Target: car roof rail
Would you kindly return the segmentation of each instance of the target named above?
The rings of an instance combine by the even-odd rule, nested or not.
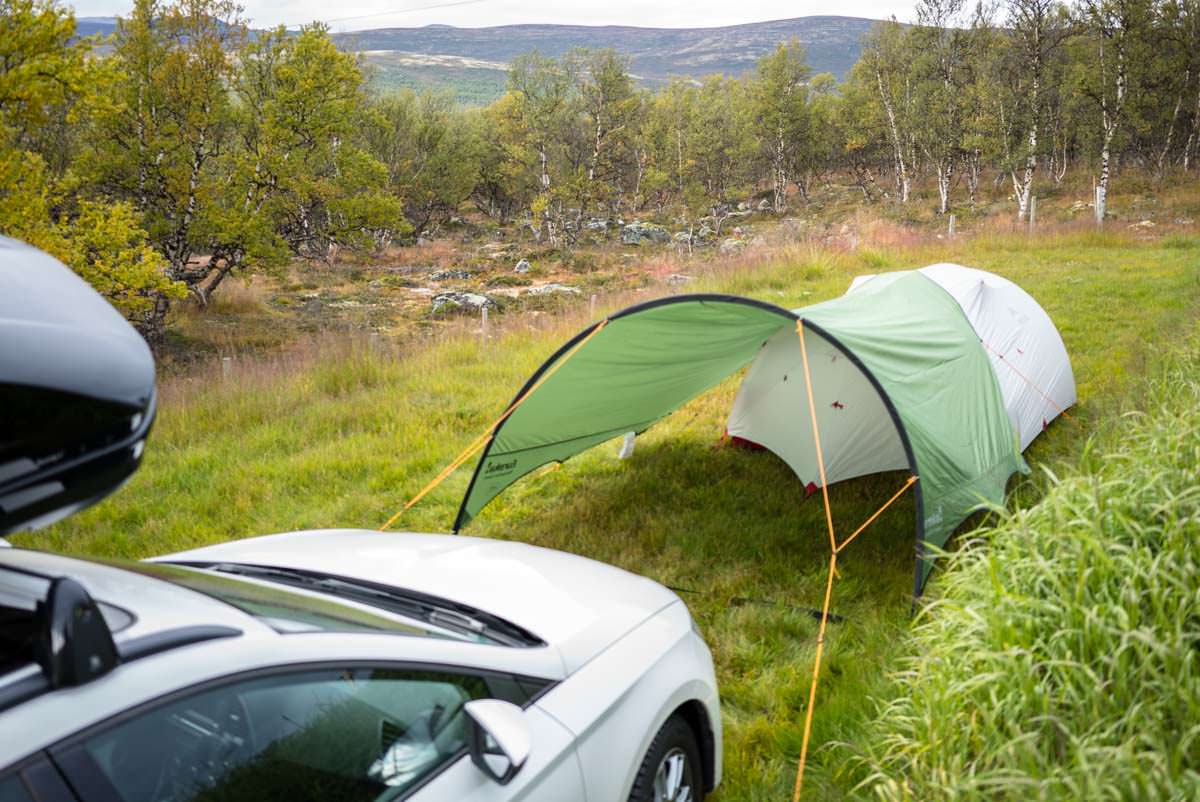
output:
[[[189,625],[155,632],[125,641],[118,645],[119,654],[122,661],[127,662],[191,644],[217,639],[240,636],[243,632],[238,628],[222,625]]]
[[[0,686],[0,711],[59,688],[83,685],[106,675],[119,665],[173,649],[206,641],[243,635],[242,629],[221,625],[189,625],[158,631],[116,643],[99,605],[79,581],[67,575],[55,576],[13,566],[4,566],[8,570],[47,580],[49,584],[45,599],[36,604],[38,631],[33,645],[34,659],[41,671]]]
[[[45,600],[39,604],[40,630],[35,647],[35,656],[51,688],[69,687],[84,684],[108,673],[121,662],[110,629],[98,605],[80,582],[68,576],[59,576],[52,580]]]

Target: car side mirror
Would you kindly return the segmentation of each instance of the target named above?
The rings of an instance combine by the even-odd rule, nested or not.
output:
[[[511,703],[495,699],[479,699],[466,703],[464,710],[468,717],[468,743],[472,762],[485,774],[500,785],[505,785],[515,776],[525,763],[531,751],[531,733],[523,709]]]

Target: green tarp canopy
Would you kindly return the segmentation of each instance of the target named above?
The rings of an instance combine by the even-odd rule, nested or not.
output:
[[[785,459],[804,483],[820,483],[796,320],[803,321],[822,448],[829,483],[882,470],[906,469],[919,478],[915,486],[917,563],[914,589],[919,593],[930,568],[924,544],[943,545],[960,522],[983,503],[1002,503],[1006,481],[1015,471],[1027,471],[988,355],[955,298],[916,271],[886,274],[843,297],[793,311],[747,298],[719,295],[679,295],[628,308],[580,332],[545,363],[515,398],[524,400],[498,426],[479,461],[455,522],[456,532],[509,485],[539,467],[561,461],[624,433],[643,431],[691,399],[752,363],[730,417],[729,431],[762,444]]]

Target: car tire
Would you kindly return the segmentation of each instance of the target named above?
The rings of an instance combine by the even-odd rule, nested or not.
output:
[[[689,724],[681,716],[673,715],[663,725],[653,739],[636,775],[629,798],[629,802],[702,802],[704,796],[703,773],[699,749],[696,738]]]

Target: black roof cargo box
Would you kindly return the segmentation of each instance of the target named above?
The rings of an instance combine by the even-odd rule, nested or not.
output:
[[[110,494],[136,470],[155,411],[154,361],[146,342],[120,314],[76,274],[49,255],[13,239],[0,236],[0,534],[47,525]]]

